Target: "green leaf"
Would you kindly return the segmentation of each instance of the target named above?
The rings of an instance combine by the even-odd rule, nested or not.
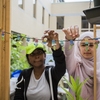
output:
[[[82,86],[86,83],[89,78],[86,79],[82,82],[81,83],[78,76],[76,79],[76,81],[71,75],[70,78],[70,82],[64,77],[63,77],[66,82],[70,88],[73,92],[75,94],[74,96],[73,95],[63,87],[62,88],[66,93],[67,100],[74,100],[74,97],[75,95],[75,98],[75,100],[84,100],[81,96],[81,94]],[[89,98],[85,99],[88,100],[88,99]]]
[[[87,82],[88,78],[86,79],[81,83],[80,84],[77,90],[77,95],[80,95],[81,91],[83,85]]]
[[[79,86],[80,82],[79,81],[79,77],[76,78],[76,82],[77,88]]]
[[[66,91],[68,90],[63,87],[60,87],[66,92],[66,96],[71,99],[68,100],[74,100],[74,98],[72,94],[68,91]]]
[[[64,77],[63,77],[66,82],[71,89],[71,90],[75,92],[74,88],[70,82]]]
[[[22,38],[23,37],[27,36],[25,34],[21,34]]]
[[[11,39],[11,56],[10,54],[11,58],[10,56],[11,60],[11,64],[10,69],[11,73],[16,70],[22,70],[26,68],[29,68],[29,64],[28,64],[24,51],[25,53],[25,49],[26,47],[22,45],[23,42],[21,38],[23,38],[24,35],[21,36],[20,40],[17,39],[18,35],[17,37],[17,34],[13,34],[12,38]]]
[[[67,100],[73,100],[70,98],[69,95],[66,95],[67,98]],[[74,99],[73,99],[74,100]]]
[[[71,75],[70,78],[74,91],[76,92],[77,88],[77,85],[73,77]]]
[[[83,99],[80,95],[75,99],[78,100],[83,100]]]

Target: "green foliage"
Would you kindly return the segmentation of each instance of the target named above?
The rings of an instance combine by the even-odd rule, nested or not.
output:
[[[74,95],[74,97],[66,88],[62,87],[62,88],[66,93],[67,100],[80,100],[84,100],[81,96],[81,94],[82,86],[86,83],[88,79],[86,79],[82,82],[79,81],[79,79],[78,77],[75,81],[74,79],[71,75],[70,78],[70,82],[64,77],[63,77],[66,82],[72,91],[73,91]],[[86,100],[88,99],[84,99]],[[76,98],[77,99],[75,99],[75,98]]]
[[[29,66],[26,59],[25,52],[25,46],[22,46],[23,41],[22,40],[23,36],[20,36],[22,37],[18,39],[16,34],[14,39],[13,37],[11,40],[11,64],[10,69],[11,73],[16,70],[22,70],[28,68],[29,68]]]
[[[51,60],[50,58],[49,62],[53,62],[52,58]]]

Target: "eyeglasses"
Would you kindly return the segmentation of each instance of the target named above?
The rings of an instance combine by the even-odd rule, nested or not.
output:
[[[34,56],[41,55],[45,52],[43,50],[37,49],[29,55]]]

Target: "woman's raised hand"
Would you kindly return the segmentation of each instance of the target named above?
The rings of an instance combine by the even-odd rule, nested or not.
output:
[[[65,29],[64,27],[62,31],[65,33],[65,38],[68,40],[75,40],[78,36],[79,38],[79,28],[76,24],[75,26],[72,26]]]
[[[55,49],[59,49],[60,46],[59,41],[58,33],[57,33],[53,30],[46,30],[44,33],[44,35],[42,39],[43,41],[46,40],[48,47],[50,47],[54,49],[55,47]]]

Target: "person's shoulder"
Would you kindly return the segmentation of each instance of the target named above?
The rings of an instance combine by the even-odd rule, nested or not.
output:
[[[45,71],[48,71],[50,67],[52,69],[56,66],[46,66],[45,69]]]
[[[26,74],[32,71],[34,69],[32,68],[27,68],[29,69],[25,69],[21,72],[24,74]]]
[[[45,69],[49,69],[50,68],[55,66],[46,66]]]
[[[47,66],[46,65],[45,70],[47,70],[51,67],[49,66]]]

